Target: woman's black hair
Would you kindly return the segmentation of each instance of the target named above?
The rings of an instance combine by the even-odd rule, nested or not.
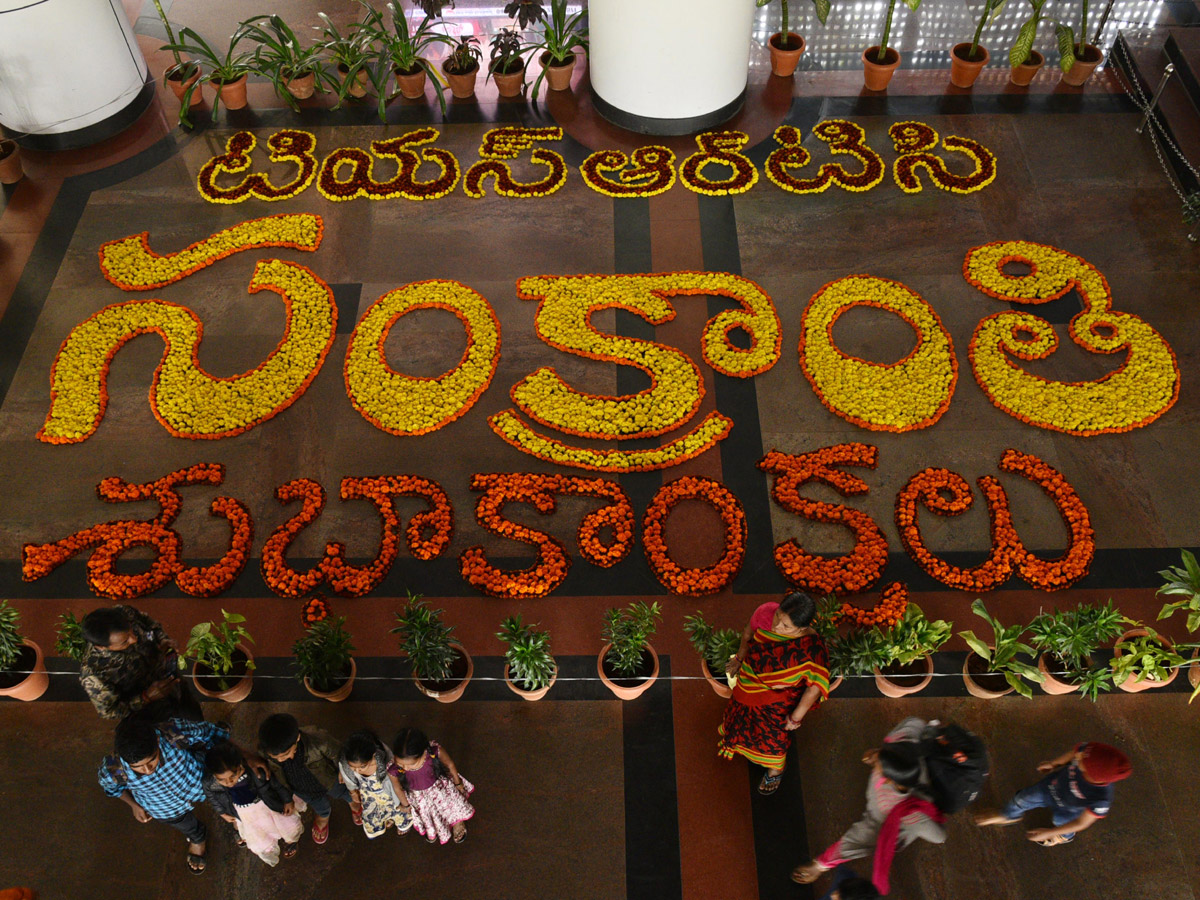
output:
[[[260,725],[258,737],[261,751],[269,755],[278,755],[287,752],[296,742],[301,737],[298,723],[294,716],[284,713],[278,713],[270,716]]]
[[[123,719],[115,728],[114,749],[118,756],[127,763],[133,764],[152,757],[159,750],[159,734],[153,723],[145,718],[134,715]]]
[[[795,627],[800,628],[808,626],[816,615],[816,603],[811,596],[803,592],[792,592],[785,596],[781,602],[779,608],[792,622]]]
[[[382,748],[382,744],[377,735],[372,731],[364,729],[350,735],[343,744],[340,758],[348,763],[365,763],[375,759],[377,754]]]
[[[130,631],[132,623],[127,613],[118,607],[96,609],[84,616],[80,623],[82,637],[90,644],[100,647],[108,647],[112,634]]]
[[[244,759],[240,750],[229,741],[221,741],[216,743],[207,751],[204,762],[205,774],[211,776],[228,772],[232,772],[245,765]]]
[[[878,900],[881,895],[873,883],[865,878],[854,876],[843,881],[837,888],[840,900]]]
[[[916,786],[920,779],[921,770],[920,766],[921,756],[918,746],[912,742],[903,741],[884,745],[879,751],[878,756],[883,776],[902,787],[909,788]]]

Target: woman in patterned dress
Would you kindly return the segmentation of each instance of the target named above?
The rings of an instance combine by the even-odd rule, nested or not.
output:
[[[344,743],[339,760],[339,777],[351,794],[351,811],[354,822],[362,826],[368,838],[380,837],[392,824],[401,835],[412,826],[411,809],[397,775],[389,772],[394,757],[392,752],[372,731],[364,730],[353,734]]]
[[[738,677],[719,729],[718,754],[728,760],[739,754],[767,769],[759,785],[760,794],[772,794],[778,789],[791,739],[791,732],[799,727],[805,715],[829,694],[828,648],[810,624],[816,613],[816,603],[808,594],[793,592],[778,603],[766,603],[756,609],[744,631],[738,653],[727,663],[727,673]]]
[[[397,736],[393,745],[396,750],[395,765],[399,773],[412,808],[415,828],[431,843],[436,840],[443,844],[452,838],[459,844],[466,836],[465,822],[474,816],[475,810],[467,799],[474,790],[473,785],[463,777],[450,757],[436,742],[432,742],[417,728],[405,728]]]

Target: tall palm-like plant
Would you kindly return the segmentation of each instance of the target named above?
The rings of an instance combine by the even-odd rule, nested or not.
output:
[[[175,63],[172,69],[176,71],[180,80],[186,81],[197,68],[187,60],[184,60],[178,50],[172,50]],[[175,34],[162,6],[160,0],[152,0],[154,6],[167,34],[168,47],[177,43]]]
[[[1055,27],[1058,47],[1060,52],[1060,67],[1063,72],[1069,72],[1077,60],[1085,57],[1085,51],[1087,28],[1088,0],[1080,0],[1080,22],[1077,41],[1075,33],[1070,26],[1057,22]]]
[[[886,62],[886,58],[896,0],[888,0],[881,38],[878,47],[877,62],[882,65]],[[904,0],[905,4],[914,12],[918,10],[921,0]]]
[[[1043,15],[1042,10],[1046,0],[1029,0],[1034,13],[1022,24],[1015,41],[1009,53],[1009,61],[1011,66],[1015,67],[1021,65],[1027,61],[1032,53],[1039,25]]]
[[[967,60],[973,60],[977,57],[979,44],[985,25],[995,20],[1007,0],[984,0],[984,5],[978,25],[973,36]]]
[[[793,49],[789,39],[789,0],[779,0],[781,8],[782,18],[780,33],[781,37],[779,49],[786,50]],[[826,24],[827,19],[831,9],[831,0],[813,0],[818,20],[822,25]],[[769,5],[774,0],[756,0],[757,7],[761,8]]]
[[[190,27],[184,27],[179,31],[177,40],[162,48],[176,53],[188,53],[192,58],[169,68],[165,74],[166,78],[184,71],[183,67],[197,66],[202,70],[199,79],[188,86],[181,99],[182,106],[179,116],[180,125],[191,126],[188,114],[192,94],[205,82],[224,84],[232,83],[249,73],[254,53],[247,51],[238,51],[238,46],[247,35],[247,28],[240,24],[230,38],[227,48],[222,52],[215,49]],[[220,101],[219,92],[212,109],[212,121],[216,122]]]
[[[548,65],[564,65],[573,57],[574,49],[579,46],[587,54],[589,47],[585,8],[568,16],[568,0],[550,0],[550,8],[548,16],[543,7],[538,20],[542,28],[527,45],[527,49],[546,54]],[[546,71],[544,67],[533,84],[532,96],[535,102]]]

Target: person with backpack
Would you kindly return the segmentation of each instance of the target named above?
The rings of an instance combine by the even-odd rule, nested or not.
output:
[[[866,791],[866,807],[863,816],[817,858],[794,869],[791,878],[805,885],[849,860],[873,856],[872,882],[881,895],[888,893],[890,868],[895,852],[918,840],[941,844],[946,840],[945,817],[973,800],[987,772],[986,754],[979,739],[954,725],[943,726],[913,717],[902,720],[884,739],[883,747],[866,751],[861,761],[872,768]]]

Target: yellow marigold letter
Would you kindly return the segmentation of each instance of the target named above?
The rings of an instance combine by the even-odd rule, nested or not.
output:
[[[275,260],[258,262],[248,292],[273,291],[281,296],[287,308],[287,329],[278,346],[259,367],[241,375],[219,379],[202,370],[196,361],[202,330],[201,321],[188,308],[159,300],[137,300],[108,306],[74,328],[61,347],[52,370],[51,408],[37,438],[48,443],[76,443],[87,439],[99,425],[107,404],[106,379],[110,360],[128,340],[151,331],[162,336],[167,346],[151,385],[149,399],[156,418],[176,437],[216,439],[236,435],[279,413],[301,396],[320,368],[335,335],[336,309],[330,288],[306,266]]]
[[[499,322],[486,299],[461,283],[444,279],[410,284],[381,296],[368,310],[352,334],[344,369],[346,390],[355,408],[376,427],[396,435],[416,435],[434,431],[465,414],[490,385],[499,359],[501,339]],[[447,309],[459,318],[467,332],[467,348],[460,363],[444,375],[433,378],[406,376],[391,368],[384,357],[384,344],[393,325],[401,316],[416,309]]]
[[[812,297],[803,314],[799,350],[801,368],[824,405],[836,415],[869,430],[902,432],[934,425],[948,407],[957,381],[957,364],[950,336],[934,311],[920,295],[898,282],[861,275],[841,278],[824,286]],[[880,364],[847,355],[834,345],[832,330],[840,315],[854,306],[869,306],[895,313],[912,327],[917,335],[917,345],[904,359],[892,364]]]
[[[1048,358],[1057,348],[1058,338],[1051,323],[1031,314],[1011,311],[996,313],[979,322],[968,350],[977,382],[998,408],[1030,425],[1082,436],[1126,431],[1151,424],[1173,406],[1179,395],[1180,373],[1173,349],[1152,326],[1136,315],[1113,311],[1110,287],[1102,274],[1082,258],[1050,246],[1026,241],[1006,241],[971,248],[964,263],[964,278],[987,295],[1014,303],[1037,304],[1061,297],[1074,287],[1085,308],[1071,319],[1068,330],[1072,340],[1086,351],[1099,354],[1127,353],[1122,366],[1094,381],[1074,382],[1051,381],[1026,372],[1010,358],[1033,360]],[[1005,270],[1012,263],[1028,271],[1016,275]]]

